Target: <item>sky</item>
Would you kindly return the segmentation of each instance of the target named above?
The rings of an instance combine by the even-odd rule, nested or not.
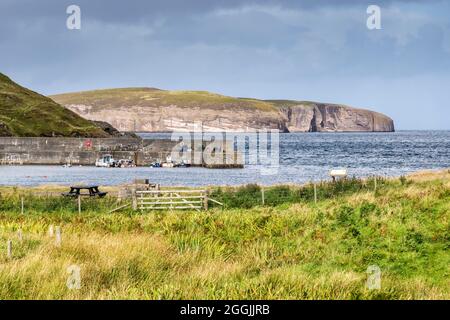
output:
[[[450,130],[450,1],[440,0],[304,0],[181,0],[117,1],[95,0],[0,0],[0,71],[22,85],[45,95],[95,89],[125,87],[152,87],[174,90],[204,90],[237,97],[251,97],[263,99],[293,99],[344,104],[379,111],[393,118],[397,129],[402,130],[429,129]],[[67,29],[66,20],[70,17],[65,11],[69,5],[78,5],[81,10],[81,29]],[[378,5],[381,11],[381,29],[370,30],[367,26],[368,5]]]

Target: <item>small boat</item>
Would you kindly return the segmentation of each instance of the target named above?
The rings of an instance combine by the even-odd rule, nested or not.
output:
[[[129,159],[120,159],[117,163],[117,167],[122,168],[126,168],[135,167],[134,161]]]
[[[179,163],[177,163],[176,162],[175,167],[184,167],[182,168],[186,167],[190,167],[191,165],[191,164],[183,160]]]
[[[108,154],[96,160],[95,165],[97,167],[116,167],[117,165],[117,161],[112,157],[113,156]]]
[[[158,160],[150,164],[149,166],[153,168],[168,168],[185,167],[189,167],[192,165],[187,161],[183,160],[180,162],[174,162],[170,156],[168,156],[165,162],[160,162],[162,161]]]
[[[175,167],[175,163],[172,160],[171,156],[167,156],[165,162],[161,163],[161,167],[166,168],[171,168]]]
[[[154,162],[149,165],[149,166],[153,168],[159,168],[161,167],[161,163],[159,162]]]
[[[163,163],[162,163],[161,167],[166,168],[173,168],[175,166],[173,162],[165,162]]]

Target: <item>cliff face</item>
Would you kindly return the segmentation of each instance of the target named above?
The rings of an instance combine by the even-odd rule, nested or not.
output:
[[[367,110],[338,105],[307,102],[270,100],[266,101],[253,99],[232,98],[211,93],[198,91],[167,91],[150,88],[129,88],[125,89],[101,90],[52,96],[53,99],[80,115],[90,120],[105,121],[122,131],[156,132],[161,131],[191,131],[202,127],[204,131],[246,131],[256,129],[278,129],[283,132],[311,132],[322,131],[326,132],[341,131],[394,131],[393,120],[384,115]]]
[[[386,116],[376,112],[337,105],[329,104],[313,104],[309,103],[280,108],[286,120],[286,124],[288,131],[293,132],[357,132],[361,131],[366,132],[389,132],[394,131],[394,125],[393,120]]]
[[[87,104],[67,104],[66,107],[71,110],[88,119],[98,121],[105,121],[109,123],[114,127],[121,131],[146,132],[183,132],[204,129],[202,130],[210,132],[227,131],[245,131],[263,128],[286,130],[284,122],[279,113],[257,110],[245,110],[241,109],[229,110],[217,110],[209,108],[193,107],[189,109],[175,105],[163,106],[151,106],[147,107],[137,106],[120,106],[112,108],[99,109]]]

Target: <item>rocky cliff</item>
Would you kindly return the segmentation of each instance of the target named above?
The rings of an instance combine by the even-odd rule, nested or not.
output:
[[[156,132],[165,131],[191,131],[195,128],[202,128],[206,131],[245,131],[264,128],[269,129],[278,129],[284,132],[310,132],[327,131],[331,132],[362,131],[394,131],[394,125],[392,119],[382,114],[376,112],[339,105],[285,100],[262,100],[242,98],[234,98],[201,91],[168,91],[151,88],[127,88],[71,93],[52,96],[54,100],[89,120],[105,121],[122,131]]]
[[[286,119],[285,123],[288,131],[293,132],[356,132],[360,131],[373,132],[391,132],[395,130],[393,120],[383,114],[367,110],[332,104],[312,103],[300,103],[298,104],[292,104],[288,106],[281,106],[280,110]]]

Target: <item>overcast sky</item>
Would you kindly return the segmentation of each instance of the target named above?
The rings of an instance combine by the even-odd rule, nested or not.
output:
[[[233,96],[269,99],[291,99],[341,103],[383,112],[394,119],[397,129],[450,129],[450,1],[430,0],[417,1],[359,0],[269,0],[265,1],[209,0],[120,1],[80,0],[0,0],[0,71],[25,86],[44,94],[50,94],[102,88],[143,86],[170,89],[206,90]],[[81,30],[66,29],[66,7],[76,3],[81,9]],[[369,30],[366,25],[367,16],[366,9],[370,3],[381,7],[381,30]]]

